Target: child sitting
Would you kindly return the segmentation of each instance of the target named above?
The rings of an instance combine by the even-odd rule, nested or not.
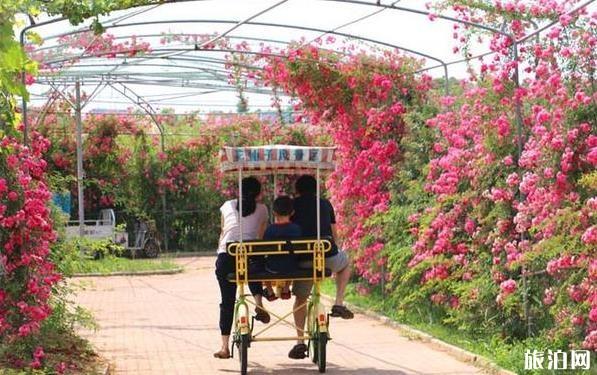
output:
[[[298,225],[291,222],[290,218],[293,213],[293,202],[291,198],[287,196],[281,196],[276,198],[273,204],[274,224],[269,225],[264,234],[263,239],[268,240],[287,239],[301,237],[302,233],[301,229]],[[284,255],[279,255],[267,256],[265,262],[265,270],[274,274],[290,272],[298,267],[298,262],[297,257],[293,254],[288,254]],[[277,299],[273,290],[271,283],[266,283],[266,289],[264,289],[264,297],[271,301]],[[290,298],[289,282],[285,282],[283,286],[281,297],[285,300]]]

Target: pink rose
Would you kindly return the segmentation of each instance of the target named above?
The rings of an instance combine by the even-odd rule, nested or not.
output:
[[[512,280],[511,278],[500,283],[500,288],[502,292],[505,296],[509,295],[516,291],[517,287],[517,285],[516,281]]]
[[[549,288],[544,291],[544,295],[543,302],[545,305],[552,305],[555,301],[555,296],[553,290],[554,289]]]
[[[597,226],[591,226],[584,232],[581,238],[581,239],[585,244],[589,245],[593,245],[597,244]]]
[[[14,202],[14,201],[18,200],[18,194],[14,191],[10,191],[7,195],[7,196],[9,200]]]
[[[589,313],[589,320],[592,322],[597,322],[597,307],[593,307]]]

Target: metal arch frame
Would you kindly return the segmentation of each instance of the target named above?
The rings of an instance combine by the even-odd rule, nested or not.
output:
[[[240,53],[285,58],[286,56],[281,54],[257,52],[258,51],[246,51],[235,49],[207,49],[198,51],[194,49],[184,48],[160,48],[152,50],[152,53],[157,52],[182,51],[183,52],[198,52],[221,53]],[[147,54],[132,56],[126,56],[126,59],[134,60],[135,59],[145,59],[151,57],[158,59],[165,60],[173,59],[170,57],[164,57],[159,55]],[[77,57],[78,60],[85,59],[102,58],[113,53],[113,51],[105,51],[97,54]],[[73,57],[51,60],[46,63],[52,64],[70,61],[74,58]],[[129,53],[136,52],[136,49],[126,50],[120,51],[120,53]],[[225,60],[219,60],[224,64],[228,63],[235,66],[235,62],[228,62]],[[245,64],[242,66],[251,67]],[[217,60],[212,60],[212,62],[216,62]]]
[[[247,21],[242,24],[245,25],[283,28],[306,31],[317,32],[335,35],[352,39],[364,41],[383,46],[393,48],[407,52],[439,62],[443,60],[425,53],[403,47],[395,44],[389,43],[375,39],[363,37],[357,35],[318,28],[295,25],[281,24],[266,22],[255,22]],[[143,26],[157,24],[183,24],[187,23],[208,24],[238,24],[240,21],[221,19],[187,19],[183,20],[162,20],[126,23],[115,25],[109,25],[103,26],[106,30],[123,27]],[[226,51],[236,53],[245,53],[264,54],[259,52],[234,49],[227,49],[219,51]],[[87,30],[75,30],[70,32],[53,36],[58,37],[77,34],[87,32]],[[199,51],[213,51],[217,49],[199,49]],[[196,49],[190,49],[187,51],[196,51]],[[285,55],[279,55],[281,58]]]
[[[307,31],[334,35],[351,39],[359,40],[394,49],[403,51],[435,61],[441,64],[444,68],[445,89],[446,93],[449,91],[448,80],[448,69],[446,64],[442,59],[411,49],[394,44],[352,34],[318,28],[308,27],[297,25],[290,25],[265,22],[253,22],[245,20],[244,25],[270,27]],[[201,19],[191,20],[188,19],[184,20],[163,20],[139,22],[122,23],[117,25],[109,25],[105,26],[106,30],[123,27],[143,26],[157,24],[175,24],[194,23],[217,24],[238,24],[244,21],[228,20],[217,20]],[[199,51],[205,52],[209,51],[216,52],[225,52],[247,54],[267,55],[259,52],[234,49],[199,49]],[[196,49],[154,49],[153,52],[166,51],[171,50],[175,51],[188,52],[196,51]],[[79,34],[86,31],[81,30],[76,30],[71,32],[62,34],[56,37]],[[277,56],[284,58],[288,56],[278,54]],[[61,61],[54,60],[49,62],[50,64]],[[167,54],[161,58],[168,58]],[[103,54],[110,54],[110,51]],[[64,61],[70,60],[66,58]]]
[[[144,84],[153,84],[157,85],[162,84],[169,86],[213,89],[217,89],[222,91],[233,90],[235,89],[228,85],[221,85],[206,83],[202,83],[202,81],[210,82],[225,81],[224,79],[218,80],[217,78],[211,79],[205,76],[185,77],[179,77],[175,76],[176,72],[166,72],[162,73],[150,72],[124,72],[114,73],[98,71],[92,71],[85,75],[87,83],[91,80],[106,79],[112,80],[122,77],[132,80],[127,83]],[[39,77],[37,82],[41,84],[54,83],[59,82],[63,83],[74,82],[80,75],[67,73],[59,75],[43,75]],[[271,94],[270,90],[257,87],[249,87],[246,91],[258,94]],[[144,64],[144,66],[166,67],[169,65],[157,64]],[[101,64],[86,64],[79,67],[107,66]],[[197,69],[197,67],[189,66],[177,66],[182,68]],[[144,79],[136,79],[133,77],[147,77]],[[172,83],[180,82],[184,82],[173,85]],[[191,74],[194,72],[190,71],[187,73]]]
[[[363,6],[370,6],[395,10],[427,16],[431,15],[433,14],[436,18],[445,20],[460,24],[464,24],[473,27],[483,29],[488,31],[506,36],[510,36],[510,35],[498,29],[483,24],[467,21],[462,20],[452,17],[439,14],[434,14],[431,12],[410,8],[395,5],[395,4],[387,5],[389,4],[382,4],[379,2],[373,3],[360,0],[318,0],[320,1],[324,1],[346,3],[355,4]]]
[[[236,35],[228,35],[227,38],[231,40],[235,39],[250,40],[248,41],[263,42],[274,43],[288,45],[288,41],[279,40],[267,38],[247,37],[240,36]],[[141,38],[158,38],[168,36],[168,34],[159,34],[152,33],[148,34],[135,34],[136,37]],[[55,49],[60,47],[60,44],[50,46],[38,48],[37,47],[36,51],[45,51]],[[69,34],[67,33],[60,34],[55,34],[44,38],[44,41],[55,39]],[[174,33],[170,35],[185,36],[196,36],[202,34],[182,33]],[[119,36],[114,36],[114,40],[118,40],[130,38],[130,35],[123,35]],[[323,50],[331,51],[337,53],[341,53],[341,52],[329,49],[320,48]]]
[[[375,3],[358,0],[319,0],[322,1],[329,1],[343,3],[354,4],[362,6],[372,6],[378,8],[390,9],[427,16],[431,15],[431,12],[410,8],[394,5],[397,3],[387,4]],[[494,33],[496,33],[513,38],[512,36],[500,30],[483,24],[462,20],[452,17],[434,13],[434,17],[459,24],[464,24],[475,28],[479,28]],[[208,0],[166,0],[156,4],[143,5],[145,6],[128,8],[129,10],[137,8],[142,9],[141,12],[149,11],[163,5],[190,2],[203,2]],[[31,29],[42,26],[45,26],[54,23],[67,20],[66,16],[49,20],[27,26],[21,30],[20,35],[21,44],[24,45],[24,41],[25,33]],[[533,33],[523,38],[517,42],[522,42],[533,36],[560,22],[554,21]],[[125,15],[115,20],[106,20],[114,22],[111,26],[116,26],[116,22],[137,16],[139,13]],[[573,13],[591,4],[595,0],[590,0],[568,13]],[[259,13],[263,14],[281,4],[277,4],[268,9]],[[463,61],[458,60],[453,62],[447,63],[449,65]],[[354,38],[361,39],[360,37],[354,35]],[[79,29],[79,32],[88,31]],[[433,69],[437,67],[432,67],[425,70]],[[340,25],[338,28],[344,27]],[[255,16],[248,19],[255,18]]]
[[[161,137],[161,150],[163,153],[165,149],[164,138],[164,128],[159,122],[157,118],[157,113],[151,104],[148,102],[141,96],[135,93],[135,91],[131,89],[122,82],[117,82],[107,81],[106,84],[121,95],[129,100],[136,105],[146,113],[151,119],[159,130]],[[130,92],[131,95],[127,94]]]
[[[259,66],[231,62],[221,59],[196,56],[192,57],[188,55],[184,57],[169,57],[167,61],[197,61],[221,65],[230,64],[255,70],[264,70]],[[288,41],[265,38],[234,36],[229,36],[226,37],[231,40],[236,39],[248,40],[256,42],[260,42],[275,43],[283,45],[289,45]],[[123,57],[116,57],[125,61],[129,60],[138,59],[138,61],[129,62],[128,66],[136,65],[141,66],[139,63],[144,60],[157,59],[167,60],[162,56],[144,55],[143,56]],[[154,38],[163,37],[165,34],[135,34],[139,38]],[[49,51],[61,47],[58,44],[53,46],[44,47],[36,49],[37,52],[44,51]],[[178,68],[201,69],[207,71],[207,68],[201,68],[194,66],[172,65],[172,67]],[[331,49],[319,48],[321,50],[335,53],[341,55],[345,55],[344,52]],[[62,36],[64,34],[54,34],[56,35],[46,37],[44,40],[54,39]],[[118,40],[130,38],[130,35],[114,37],[114,40]],[[175,35],[194,36],[198,34],[178,33]],[[209,70],[221,72],[228,72],[223,69],[219,70],[214,68]],[[97,66],[105,66],[105,64],[99,65]],[[283,55],[278,55],[282,57]]]
[[[198,49],[200,49],[219,40],[238,28],[254,19],[287,2],[289,0],[281,0],[276,3],[265,9],[256,13],[245,19],[237,22],[236,24],[227,30],[208,41],[202,42]]]
[[[130,63],[127,61],[123,61],[121,65],[133,67],[136,66],[144,66],[134,61],[138,59],[145,60],[149,60],[153,59],[163,61],[171,61],[175,62],[179,61],[192,62],[199,62],[203,63],[214,64],[215,66],[229,64],[257,70],[262,70],[262,67],[252,65],[229,62],[227,60],[216,58],[211,58],[204,56],[169,57],[165,58],[158,55],[145,54],[136,56],[118,57],[124,60],[130,60],[134,63]],[[221,70],[202,68],[196,66],[172,65],[163,64],[160,66],[175,68],[180,67],[186,69],[223,72],[225,70]],[[113,52],[109,51],[93,55],[88,55],[77,58],[78,60],[91,59],[106,59],[104,56],[111,54]],[[163,48],[155,51],[175,51],[198,52],[190,49],[174,48]],[[49,61],[50,64],[54,64],[73,60],[69,57]],[[226,52],[229,50],[204,50],[203,52],[211,51],[217,53]],[[274,56],[283,57],[283,55],[271,54],[268,56]],[[257,52],[247,52],[247,54],[260,54]],[[115,61],[115,58],[110,58],[106,60],[110,60]],[[133,52],[133,50],[128,50],[127,52]],[[108,64],[98,64],[104,66]],[[69,66],[68,68],[75,67],[73,66]]]
[[[157,119],[157,113],[151,104],[142,97],[137,94],[131,89],[121,82],[108,82],[106,83],[114,90],[132,102],[144,111],[152,120],[158,129],[160,134],[161,151],[164,153],[165,149],[164,128]],[[162,208],[162,223],[164,234],[164,240],[165,250],[168,251],[169,247],[169,241],[168,237],[166,216],[167,208],[166,194],[165,191],[161,194]],[[163,166],[160,169],[162,176],[164,172]],[[131,92],[132,96],[129,96],[127,92]]]
[[[332,1],[357,4],[364,6],[371,6],[380,7],[398,10],[410,13],[416,13],[427,16],[431,13],[404,7],[396,6],[394,2],[391,5],[377,4],[356,0],[321,0],[324,1]],[[34,28],[66,20],[66,16],[53,19],[36,24],[29,25],[22,29],[20,33],[20,43],[24,47],[25,36],[26,32]],[[503,33],[501,31],[484,25],[457,19],[456,18],[438,15],[439,18],[451,21],[460,24],[466,24],[470,26],[487,30],[493,32]],[[28,139],[27,134],[28,130],[27,115],[27,106],[26,101],[23,97],[22,103],[23,111],[24,133],[24,140],[26,144]],[[448,65],[443,61],[436,58],[431,58],[435,61],[440,62],[444,69],[445,82],[445,88],[449,90],[448,77]],[[194,1],[206,1],[204,0],[167,0],[162,3],[156,5],[158,6],[173,3],[178,3]],[[131,18],[130,15],[124,15],[119,21],[115,21],[111,26],[113,27],[117,26],[115,22],[118,22],[124,19]],[[156,4],[145,6],[139,8],[147,7],[147,11],[155,8]],[[410,51],[403,49],[405,51],[417,54],[418,51]],[[351,36],[359,40],[365,40],[357,36]],[[272,8],[263,11],[259,14],[264,14]],[[341,35],[334,30],[333,35]],[[419,54],[420,56],[427,57],[423,54]],[[138,12],[131,16],[137,16]],[[327,29],[320,32],[327,32]],[[23,74],[23,84],[25,79]],[[279,3],[273,7],[282,4]]]
[[[121,80],[120,82],[128,84],[141,85],[161,86],[168,87],[181,87],[180,83],[179,85],[180,80],[157,80],[153,81],[147,80],[137,80],[139,81],[131,80]],[[185,84],[183,87],[216,91],[234,91],[234,88],[227,86],[223,86],[204,84]],[[250,92],[255,94],[266,95],[271,95],[271,92],[267,91],[262,91],[251,89],[245,91]],[[76,79],[72,81],[53,81],[57,83],[63,84],[71,82],[76,81]],[[87,82],[95,84],[100,82],[87,80]],[[47,84],[48,81],[40,82],[40,83]]]
[[[108,71],[85,71],[85,77],[104,76],[133,75],[142,75],[149,76],[164,77],[170,74],[195,74],[198,79],[201,78],[202,73],[208,76],[212,76],[214,80],[218,81],[223,80],[224,76],[220,75],[226,70],[216,69],[210,69],[187,65],[173,65],[153,63],[139,65],[135,64],[128,65],[132,67],[144,67],[165,68],[169,67],[179,69],[183,71],[173,72],[144,72]],[[42,74],[41,77],[56,78],[74,76],[74,73],[80,73],[81,71],[77,69],[67,71],[69,72],[65,74]],[[93,64],[76,65],[76,68],[110,67],[117,67],[123,65],[118,63],[112,64]]]

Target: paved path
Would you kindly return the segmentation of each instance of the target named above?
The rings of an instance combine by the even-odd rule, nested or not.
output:
[[[117,374],[237,374],[239,368],[237,359],[223,360],[213,359],[212,354],[219,344],[218,315],[219,293],[213,272],[214,257],[176,259],[187,268],[184,273],[175,275],[95,278],[75,279],[85,288],[78,292],[77,302],[93,311],[100,327],[97,332],[83,331],[83,335],[90,339],[100,352],[113,363]],[[381,374],[385,375],[420,374],[482,374],[480,370],[457,360],[420,342],[407,339],[394,330],[372,319],[357,314],[352,321],[332,320],[331,331],[333,339],[328,346],[328,374]],[[291,342],[258,342],[249,349],[249,374],[318,374],[317,369],[308,359],[297,361],[286,358]],[[268,304],[278,311],[289,311],[289,301],[278,301]],[[286,335],[290,332],[288,327],[279,327],[276,333]]]

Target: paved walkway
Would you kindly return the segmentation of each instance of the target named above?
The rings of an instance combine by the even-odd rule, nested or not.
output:
[[[117,374],[236,374],[239,368],[237,358],[226,360],[213,359],[212,354],[219,345],[218,314],[219,293],[213,272],[214,257],[176,259],[187,268],[183,274],[163,276],[114,277],[76,279],[85,288],[78,292],[77,302],[92,310],[101,328],[95,332],[83,331],[83,335],[90,339],[100,352],[113,363]],[[332,320],[330,329],[333,339],[328,346],[328,374],[381,374],[385,375],[420,374],[482,374],[479,369],[458,361],[447,354],[401,336],[394,330],[372,319],[357,314],[352,321]],[[258,342],[249,349],[249,374],[318,374],[317,369],[309,359],[298,361],[286,358],[291,342]],[[278,311],[289,311],[289,301],[278,301],[268,304]],[[290,332],[288,327],[275,328],[277,334],[286,335]]]

